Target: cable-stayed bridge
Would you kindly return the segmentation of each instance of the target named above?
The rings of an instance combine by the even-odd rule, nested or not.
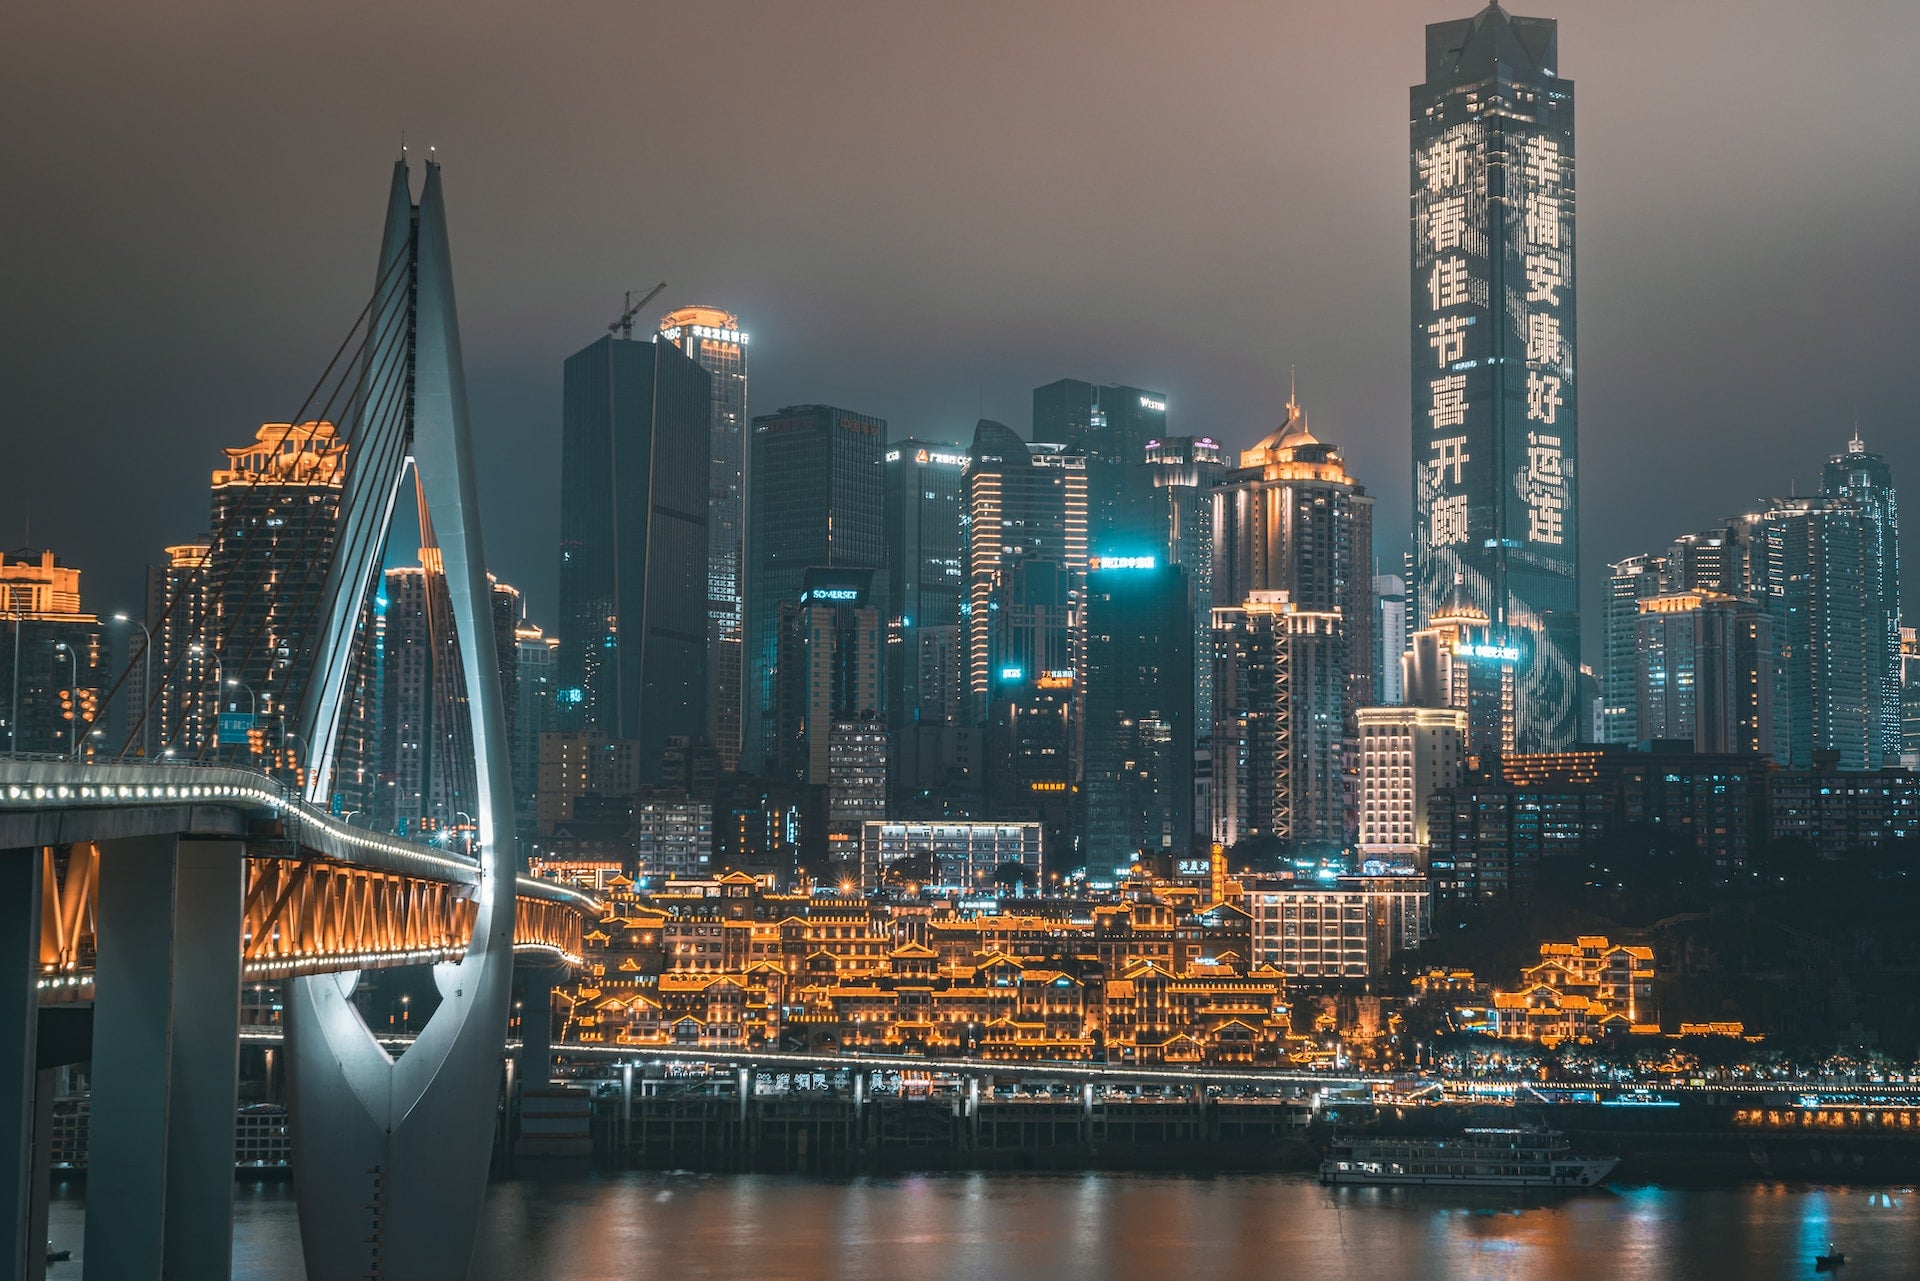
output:
[[[12,1154],[0,1175],[0,1274],[42,1277],[51,1068],[79,1056],[41,1033],[49,1016],[89,1009],[93,1092],[85,1260],[98,1277],[207,1278],[231,1274],[232,1159],[242,983],[284,982],[295,1180],[309,1278],[462,1277],[468,1273],[501,1090],[513,964],[577,965],[584,922],[599,906],[579,891],[519,874],[501,678],[480,529],[440,169],[430,162],[416,202],[406,160],[396,164],[372,294],[300,409],[219,475],[204,573],[176,584],[98,713],[122,697],[128,731],[116,754],[89,725],[75,727],[69,757],[0,759],[0,938],[10,975],[0,990],[0,1153]],[[365,782],[371,610],[406,487],[426,584],[430,712],[424,719],[442,813],[459,818],[423,841],[354,824],[340,799]],[[396,1056],[375,1039],[351,997],[362,971],[430,964],[440,1000],[412,1043]],[[139,755],[157,723],[169,741],[165,762]]]

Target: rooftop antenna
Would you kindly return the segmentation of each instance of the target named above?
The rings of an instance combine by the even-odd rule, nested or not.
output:
[[[623,312],[617,320],[608,326],[609,333],[618,333],[623,340],[631,340],[633,333],[635,315],[667,287],[667,282],[661,281],[638,302],[634,303],[632,291],[624,293],[625,303]]]

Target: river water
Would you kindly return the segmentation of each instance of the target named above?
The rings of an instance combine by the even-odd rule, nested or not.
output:
[[[1324,1188],[1305,1176],[954,1175],[824,1179],[792,1176],[629,1173],[565,1182],[506,1181],[491,1188],[474,1281],[1052,1281],[1235,1281],[1272,1278],[1603,1281],[1707,1281],[1811,1277],[1813,1256],[1834,1241],[1850,1255],[1840,1281],[1920,1277],[1920,1196],[1912,1189],[1747,1185],[1719,1188],[1626,1187],[1553,1195],[1434,1189]],[[291,1189],[272,1184],[241,1187],[236,1216],[236,1276],[263,1281],[303,1281]],[[50,1268],[51,1279],[78,1277],[83,1204],[77,1192],[56,1200],[51,1219],[55,1244],[76,1249],[76,1262]]]

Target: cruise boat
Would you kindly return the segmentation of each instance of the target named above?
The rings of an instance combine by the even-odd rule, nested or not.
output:
[[[1322,1184],[1390,1184],[1517,1187],[1522,1188],[1577,1188],[1598,1185],[1618,1165],[1618,1157],[1588,1157],[1572,1154],[1563,1135],[1549,1130],[1508,1128],[1472,1128],[1445,1136],[1394,1136],[1334,1137],[1319,1170]]]

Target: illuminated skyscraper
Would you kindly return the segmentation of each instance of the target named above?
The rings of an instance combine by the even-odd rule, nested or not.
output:
[[[106,655],[103,630],[96,616],[82,611],[78,569],[58,565],[53,551],[22,548],[8,556],[0,553],[0,681],[9,682],[8,700],[0,712],[0,751],[25,753],[76,754],[87,749],[86,728],[99,712]],[[91,744],[118,752],[119,742]]]
[[[1257,445],[1241,453],[1238,467],[1228,472],[1215,489],[1213,593],[1217,608],[1238,605],[1258,593],[1281,592],[1296,610],[1337,616],[1333,657],[1344,692],[1342,725],[1351,732],[1355,708],[1372,703],[1372,499],[1346,470],[1340,449],[1312,435],[1303,409],[1290,398],[1285,421]]]
[[[1498,644],[1517,648],[1517,732],[1520,751],[1561,749],[1575,741],[1579,720],[1574,85],[1558,75],[1557,22],[1512,16],[1493,2],[1474,17],[1427,26],[1426,82],[1411,89],[1412,394],[1418,624],[1423,627],[1454,583],[1488,617]]]
[[[1879,671],[1883,645],[1879,630],[1879,599],[1870,593],[1868,548],[1873,536],[1870,519],[1852,501],[1841,497],[1776,498],[1755,521],[1754,592],[1771,613],[1777,654],[1774,745],[1776,760],[1793,769],[1811,768],[1815,752],[1837,752],[1840,769],[1877,769],[1882,762]]]
[[[1032,438],[1035,444],[1068,447],[1085,459],[1087,487],[1087,530],[1093,546],[1106,547],[1140,527],[1151,484],[1139,469],[1150,443],[1167,438],[1167,394],[1123,385],[1101,386],[1073,379],[1063,379],[1034,390]]]
[[[1686,739],[1701,753],[1772,753],[1774,670],[1771,618],[1755,602],[1708,590],[1679,590],[1639,600],[1636,636],[1636,717],[1640,739]]]
[[[193,756],[213,738],[218,699],[212,680],[212,659],[202,637],[208,615],[211,586],[206,575],[210,546],[204,541],[166,547],[167,564],[148,567],[145,621],[152,639],[152,661],[130,669],[131,695],[127,715],[128,731],[135,731],[135,745],[159,756],[172,749],[176,756]],[[148,668],[153,673],[154,691],[145,688]]]
[[[887,721],[897,739],[914,724],[958,721],[964,702],[960,636],[966,591],[965,554],[961,518],[962,474],[967,456],[957,444],[927,442],[910,438],[889,447],[885,454],[888,635],[886,689]]]
[[[679,346],[711,376],[711,398],[707,584],[708,606],[708,738],[716,746],[723,769],[737,767],[740,743],[743,602],[744,486],[744,443],[747,418],[748,336],[733,313],[705,305],[676,308],[660,321],[662,338]]]
[[[1890,763],[1898,760],[1902,749],[1900,656],[1899,549],[1899,506],[1887,459],[1866,449],[1857,430],[1844,451],[1829,457],[1824,469],[1823,493],[1850,501],[1862,514],[1863,624],[1869,634],[1871,653],[1867,656],[1868,678],[1876,724],[1870,731],[1877,739],[1875,760]]]
[[[1077,664],[1075,626],[1087,564],[1087,478],[1084,458],[1061,445],[1028,445],[1003,424],[983,419],[977,426],[965,473],[968,550],[968,676],[972,719],[984,724],[994,699],[1018,696],[1021,689],[1047,672],[1072,673]]]
[[[800,603],[810,569],[881,569],[886,563],[884,534],[886,423],[881,419],[828,406],[804,404],[754,418],[750,440],[744,671],[746,697],[741,767],[749,772],[775,769],[783,759],[776,683],[782,643],[782,610]],[[884,713],[878,687],[862,710]],[[824,782],[824,741],[819,782]],[[886,606],[867,597],[877,610]]]
[[[1185,568],[1190,586],[1194,629],[1192,653],[1195,661],[1194,722],[1196,735],[1204,739],[1211,731],[1212,705],[1211,617],[1213,605],[1214,489],[1226,472],[1221,445],[1206,437],[1176,437],[1147,442],[1145,468],[1153,489],[1146,495],[1147,535],[1142,552],[1152,552],[1168,564]],[[1104,550],[1124,552],[1134,551],[1123,542]]]
[[[558,706],[564,726],[638,741],[643,779],[652,779],[668,738],[705,739],[708,732],[708,513],[712,400],[710,374],[671,343],[605,336],[568,358],[564,366]]]

